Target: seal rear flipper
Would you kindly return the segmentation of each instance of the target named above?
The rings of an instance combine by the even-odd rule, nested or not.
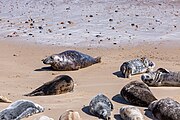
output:
[[[95,63],[100,63],[101,61],[101,57],[95,57],[97,58],[93,58],[95,59]]]
[[[23,95],[26,96],[40,96],[45,95],[44,90],[46,89],[46,85],[45,84],[40,87],[36,89],[30,93]]]
[[[7,98],[3,96],[0,96],[0,102],[8,103],[12,103],[12,101]]]

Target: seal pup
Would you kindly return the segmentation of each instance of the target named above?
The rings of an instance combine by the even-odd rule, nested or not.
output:
[[[12,103],[12,101],[7,98],[3,96],[0,96],[0,102],[8,103]]]
[[[141,80],[149,86],[155,86],[153,87],[157,86],[159,87],[160,86],[171,86],[180,87],[180,72],[176,72],[168,71],[169,70],[162,68],[157,69],[156,71],[147,73],[142,75],[141,78]]]
[[[94,97],[91,101],[89,105],[89,110],[91,114],[103,119],[108,120],[109,120],[111,115],[111,111],[113,110],[113,105],[109,99],[109,98],[102,94],[98,94],[98,95]]]
[[[72,110],[68,110],[60,116],[59,120],[82,120],[78,112]]]
[[[147,72],[152,71],[153,71],[154,66],[155,68],[155,64],[154,62],[150,60],[145,57],[141,57],[143,58],[131,60],[123,63],[120,67],[120,71],[121,71],[125,78],[129,78],[133,75]]]
[[[70,76],[66,75],[60,75],[56,77],[51,81],[44,84],[30,93],[29,94],[25,94],[25,96],[36,96],[51,95],[56,95],[65,93],[70,92],[72,92],[74,88],[74,82],[72,78]]]
[[[152,102],[148,107],[148,108],[152,113],[156,119],[161,120],[180,120],[180,103],[179,103],[176,101],[170,98],[164,98],[166,99],[162,99]]]
[[[25,117],[27,117],[37,113],[43,112],[44,110],[45,109],[41,106],[40,105],[28,100],[20,100],[16,101],[11,104],[5,109],[0,112],[0,120],[19,120]]]
[[[68,50],[58,54],[54,54],[42,60],[44,64],[48,64],[52,66],[51,67],[55,70],[63,71],[78,70],[78,69],[87,67],[94,64],[102,62],[101,61],[101,57],[94,58],[86,54],[84,54],[80,52],[73,50]]]
[[[129,83],[122,88],[120,93],[123,98],[130,103],[130,104],[139,106],[143,107],[147,107],[151,102],[157,100],[152,93],[148,87],[145,83],[136,81],[133,81]]]
[[[120,108],[120,115],[123,120],[144,120],[143,117],[142,113],[140,111],[137,107],[131,106],[122,106],[124,107]]]

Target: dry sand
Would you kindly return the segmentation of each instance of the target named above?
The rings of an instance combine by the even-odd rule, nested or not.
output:
[[[125,61],[133,59],[138,57],[145,56],[153,60],[156,64],[156,68],[161,67],[166,68],[173,71],[179,71],[180,67],[180,47],[180,43],[176,41],[175,43],[171,41],[166,41],[159,43],[148,43],[140,44],[136,46],[128,46],[113,48],[76,48],[53,46],[43,46],[32,44],[28,44],[20,42],[14,42],[2,39],[0,42],[0,52],[1,56],[0,63],[1,68],[0,71],[0,82],[1,92],[0,94],[8,97],[13,101],[20,99],[26,99],[31,100],[45,107],[45,112],[31,116],[26,120],[32,120],[37,117],[42,115],[46,115],[53,118],[57,120],[62,113],[68,109],[72,109],[78,111],[83,119],[84,120],[94,120],[99,118],[89,115],[87,111],[87,107],[92,97],[100,93],[107,95],[112,101],[115,107],[112,113],[112,119],[120,119],[118,114],[120,106],[126,105],[126,103],[118,97],[119,92],[123,86],[131,81],[136,80],[140,81],[140,75],[136,75],[131,78],[133,79],[126,79],[119,77],[115,75],[119,70],[119,66]],[[54,53],[58,53],[68,49],[74,49],[88,54],[92,56],[102,56],[102,62],[86,68],[75,71],[44,71],[40,68],[47,66],[40,61],[45,57]],[[44,83],[51,80],[56,76],[66,74],[72,77],[76,84],[74,92],[65,94],[52,96],[30,97],[22,96],[25,94],[30,92]],[[170,97],[180,102],[180,88],[176,87],[150,87],[155,96],[160,99],[161,98]],[[0,103],[0,108],[1,110],[5,108],[10,104],[6,103]],[[146,120],[152,119],[145,115],[144,116]],[[144,114],[146,108],[140,108]]]

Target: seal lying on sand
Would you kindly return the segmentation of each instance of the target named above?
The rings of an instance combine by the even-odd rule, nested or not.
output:
[[[143,117],[143,116],[138,108],[133,106],[125,106],[121,108],[120,109],[120,115],[123,120],[144,120]]]
[[[30,93],[25,95],[26,96],[36,96],[51,95],[56,95],[65,93],[70,92],[72,92],[74,87],[74,83],[72,78],[70,76],[66,75],[61,75],[56,77],[51,81],[46,83]]]
[[[130,78],[132,74],[133,75],[147,72],[152,71],[155,66],[155,63],[151,61],[145,57],[141,57],[143,58],[133,60],[126,62],[125,62],[121,65],[120,70],[124,76],[126,78]]]
[[[172,72],[167,70],[163,68],[160,68],[158,69],[154,72],[150,72],[142,75],[141,78],[143,82],[150,86],[173,86],[180,87],[180,72]]]
[[[97,63],[101,62],[101,57],[94,58],[90,56],[77,51],[72,50],[68,50],[58,54],[54,54],[48,57],[43,60],[42,60],[44,64],[50,64],[53,69],[56,70],[64,71],[77,70],[81,68],[84,68]]]
[[[148,109],[151,110],[151,111],[156,119],[161,120],[180,120],[180,103],[177,102],[170,98],[164,98],[166,99],[162,99],[152,102],[148,107]]]
[[[12,101],[7,98],[3,96],[0,96],[0,102],[11,103]]]
[[[76,112],[72,110],[68,110],[60,116],[59,120],[82,120],[78,112]]]
[[[113,105],[109,99],[109,98],[102,94],[98,94],[98,95],[94,97],[91,101],[89,105],[89,109],[90,113],[98,117],[106,120],[110,119],[111,112],[113,109]]]
[[[25,117],[27,117],[37,113],[43,112],[44,110],[45,109],[41,106],[37,104],[32,102],[33,101],[25,100],[20,100],[16,101],[10,105],[5,109],[0,112],[0,120],[19,120]]]
[[[156,100],[156,99],[150,90],[147,85],[142,82],[134,81],[133,81],[129,83],[123,87],[120,93],[123,98],[130,103],[130,104],[139,106],[146,107],[153,101]]]

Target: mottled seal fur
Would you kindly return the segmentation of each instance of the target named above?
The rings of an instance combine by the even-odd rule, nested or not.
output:
[[[156,99],[148,87],[145,83],[136,81],[133,81],[129,83],[122,88],[120,93],[123,98],[130,103],[130,104],[139,106],[146,107],[153,101],[156,100]]]
[[[120,115],[123,120],[144,120],[143,117],[142,113],[140,111],[137,107],[131,106],[122,106],[124,107],[120,108]]]
[[[68,110],[60,116],[59,120],[82,120],[78,112],[72,110]]]
[[[27,117],[37,113],[43,112],[44,110],[45,109],[41,106],[31,101],[27,100],[20,100],[16,101],[8,106],[8,107],[0,112],[0,120],[19,120],[25,117]]]
[[[141,77],[142,81],[148,85],[149,86],[171,86],[180,87],[180,72],[176,72],[168,71],[169,70],[162,68],[157,69],[156,71],[147,73],[142,75]]]
[[[13,102],[7,98],[3,96],[0,96],[0,102],[9,103]]]
[[[176,101],[170,98],[164,98],[166,99],[162,99],[152,102],[148,107],[148,108],[152,113],[156,119],[161,120],[180,120],[180,103],[179,103]]]
[[[111,112],[113,109],[113,105],[109,99],[109,98],[102,94],[98,94],[98,95],[94,97],[91,101],[89,105],[89,110],[91,114],[103,119],[107,120],[110,119]]]
[[[74,88],[74,82],[72,78],[70,76],[66,75],[62,75],[55,77],[53,80],[44,84],[35,90],[30,93],[25,95],[26,96],[36,96],[51,95],[56,95],[65,93],[70,92],[72,92]]]
[[[77,70],[81,68],[84,68],[97,63],[101,62],[101,57],[94,58],[86,54],[84,54],[80,52],[73,50],[68,50],[58,54],[54,54],[48,57],[43,60],[42,60],[44,64],[50,64],[53,69],[55,70],[64,71]]]
[[[125,78],[129,78],[133,75],[147,72],[152,71],[153,71],[154,66],[155,68],[155,63],[151,61],[145,57],[141,57],[143,58],[131,60],[123,63],[120,67],[120,71],[121,71]]]

